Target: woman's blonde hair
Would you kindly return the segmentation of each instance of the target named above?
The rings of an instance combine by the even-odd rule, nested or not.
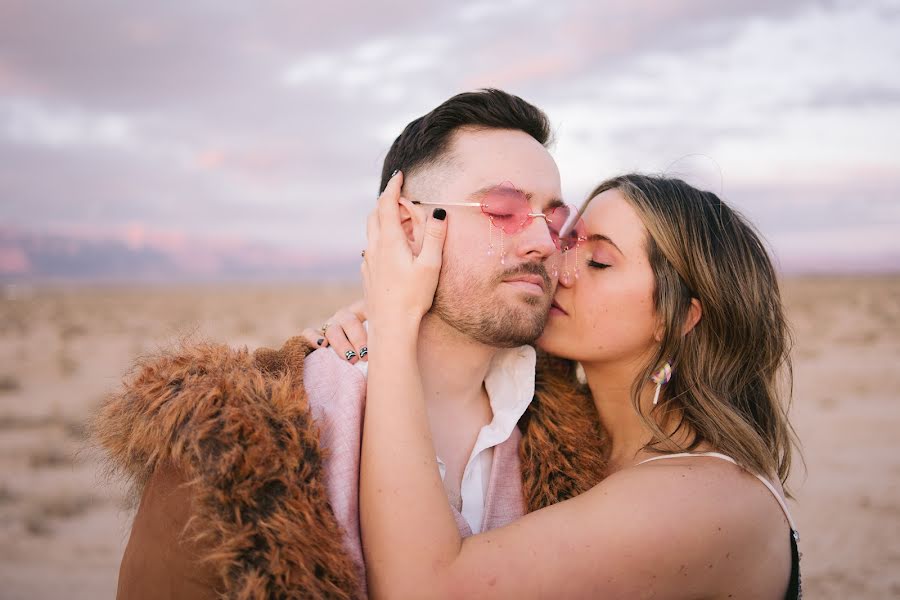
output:
[[[628,173],[601,183],[590,195],[587,202],[606,190],[618,190],[637,212],[648,232],[646,246],[655,281],[654,304],[665,331],[659,349],[634,383],[632,397],[636,409],[655,436],[647,448],[659,451],[671,438],[659,426],[665,416],[678,415],[677,430],[686,427],[693,434],[685,452],[706,443],[757,473],[777,476],[784,483],[789,475],[796,435],[788,419],[792,385],[791,338],[782,305],[776,272],[761,240],[750,224],[712,192],[699,190],[678,179]],[[675,370],[657,406],[647,415],[640,411],[640,395],[649,379],[668,360]],[[699,300],[703,314],[695,327],[682,335],[693,297]]]

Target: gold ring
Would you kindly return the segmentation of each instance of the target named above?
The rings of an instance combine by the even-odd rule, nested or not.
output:
[[[325,334],[327,329],[331,324],[330,322],[326,322],[321,326],[320,330],[323,335]]]

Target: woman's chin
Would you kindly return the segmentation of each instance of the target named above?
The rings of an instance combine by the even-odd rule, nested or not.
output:
[[[558,327],[554,327],[551,320],[544,329],[542,335],[536,340],[535,345],[537,348],[549,354],[563,358],[571,358],[567,352],[567,346],[570,347],[570,344],[566,344],[561,331]]]

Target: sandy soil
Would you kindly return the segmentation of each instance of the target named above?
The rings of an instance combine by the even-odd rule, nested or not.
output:
[[[113,598],[115,593],[118,563],[127,538],[130,513],[120,488],[99,475],[97,455],[85,444],[84,422],[107,390],[113,389],[134,358],[189,335],[252,347],[277,344],[306,325],[320,322],[335,307],[359,294],[353,287],[232,286],[187,288],[55,287],[37,288],[7,287],[0,301],[0,599]],[[900,410],[900,277],[791,279],[784,282],[785,298],[796,336],[793,421],[803,442],[808,474],[798,472],[792,481],[796,497],[793,507],[800,526],[804,584],[808,598],[900,598]]]

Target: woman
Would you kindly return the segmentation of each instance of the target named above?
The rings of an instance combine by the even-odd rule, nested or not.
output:
[[[795,530],[780,488],[790,472],[793,434],[779,391],[782,373],[789,376],[789,340],[774,270],[762,243],[745,221],[712,193],[699,191],[679,180],[628,174],[600,184],[585,205],[579,245],[565,258],[548,324],[539,344],[543,350],[581,364],[600,419],[611,440],[608,477],[577,498],[534,512],[508,526],[462,540],[446,502],[428,430],[414,351],[419,321],[430,307],[440,265],[434,254],[413,257],[398,230],[399,185],[389,185],[369,223],[369,242],[363,266],[368,318],[369,376],[360,488],[361,520],[371,594],[386,597],[798,598],[799,569]],[[446,231],[447,222],[430,224],[436,232]]]

